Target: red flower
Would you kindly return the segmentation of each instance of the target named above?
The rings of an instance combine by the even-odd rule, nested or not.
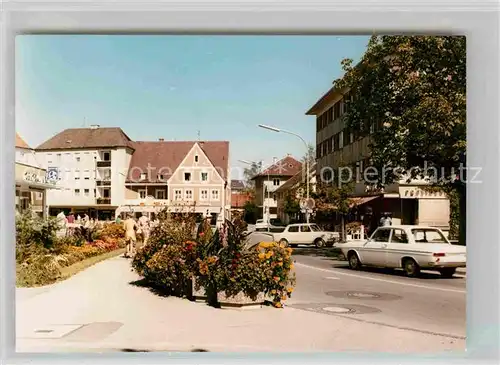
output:
[[[202,237],[204,236],[204,232],[200,232],[199,236]]]

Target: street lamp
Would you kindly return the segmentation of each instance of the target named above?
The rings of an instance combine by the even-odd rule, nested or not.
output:
[[[306,141],[299,135],[295,133],[272,126],[265,125],[261,124],[257,125],[261,128],[269,130],[275,132],[279,132],[292,135],[300,139],[304,144],[306,148],[306,152],[308,152],[309,147]],[[309,167],[309,156],[306,156],[306,198],[308,202],[309,200],[309,172],[310,174]],[[310,211],[306,210],[306,222],[309,223],[309,212]]]
[[[269,191],[268,187],[265,187],[263,183],[263,192],[262,196],[263,200],[263,220],[265,216],[266,206],[265,202],[266,200],[266,191],[267,193],[267,197],[269,200]],[[238,160],[238,161],[246,164],[251,166],[255,164],[255,165],[259,165],[259,164],[253,161],[243,160]],[[270,178],[269,171],[268,169],[267,178],[267,184],[269,185]],[[260,162],[259,175],[262,171],[263,161]],[[269,219],[267,219],[267,229],[269,233]]]

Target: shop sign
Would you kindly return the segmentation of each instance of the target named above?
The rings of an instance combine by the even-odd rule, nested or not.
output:
[[[401,200],[402,199],[418,199],[422,198],[426,199],[431,198],[444,198],[447,196],[441,191],[430,191],[422,189],[415,187],[408,187],[406,188],[400,188],[399,191]]]
[[[29,171],[25,171],[24,176],[24,180],[30,182],[35,183],[46,184],[47,182],[46,178],[45,177],[40,175],[35,172]]]

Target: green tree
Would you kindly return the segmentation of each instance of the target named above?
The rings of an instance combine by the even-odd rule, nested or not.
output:
[[[255,183],[252,179],[262,171],[262,162],[256,163],[254,162],[248,167],[244,169],[244,175],[247,188],[248,186],[251,190],[255,188]]]
[[[292,189],[287,192],[286,193],[284,201],[284,212],[290,217],[294,217],[295,219],[296,215],[300,212],[300,206],[299,202],[297,198],[297,191],[296,189]]]
[[[341,217],[341,234],[342,240],[345,240],[345,218],[352,207],[353,203],[352,196],[354,192],[355,180],[354,171],[347,167],[341,167],[333,171],[333,181],[327,182],[320,181],[316,186],[316,192],[312,195],[316,203],[316,213],[317,217],[326,217],[328,220],[334,212]]]
[[[244,208],[244,215],[243,217],[244,221],[250,224],[255,224],[256,221],[258,216],[258,212],[259,208],[258,207],[255,203],[254,201],[247,201],[244,205],[243,210]]]
[[[379,173],[371,177],[379,187],[402,179],[426,178],[434,186],[440,187],[451,196],[456,195],[460,218],[459,241],[465,242],[465,213],[466,179],[464,172],[466,145],[466,38],[457,36],[372,36],[366,52],[359,63],[353,67],[352,60],[345,60],[341,63],[346,74],[334,83],[336,87],[354,97],[346,99],[348,112],[344,114],[346,126],[360,136],[370,135],[373,165]]]

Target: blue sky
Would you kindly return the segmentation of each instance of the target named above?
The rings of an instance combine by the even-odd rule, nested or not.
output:
[[[288,135],[270,132],[256,127],[259,123],[277,126],[300,134],[308,141],[315,144],[315,118],[304,114],[331,86],[332,81],[341,75],[340,61],[345,57],[359,59],[367,45],[368,37],[347,36],[208,36],[29,35],[16,37],[16,129],[31,146],[36,146],[65,128],[88,126],[92,124],[121,127],[133,140],[197,140],[198,130],[202,140],[230,140],[232,166],[242,166],[237,159],[271,162],[274,157],[282,157],[288,153],[298,158],[304,154],[304,147],[298,139]]]

